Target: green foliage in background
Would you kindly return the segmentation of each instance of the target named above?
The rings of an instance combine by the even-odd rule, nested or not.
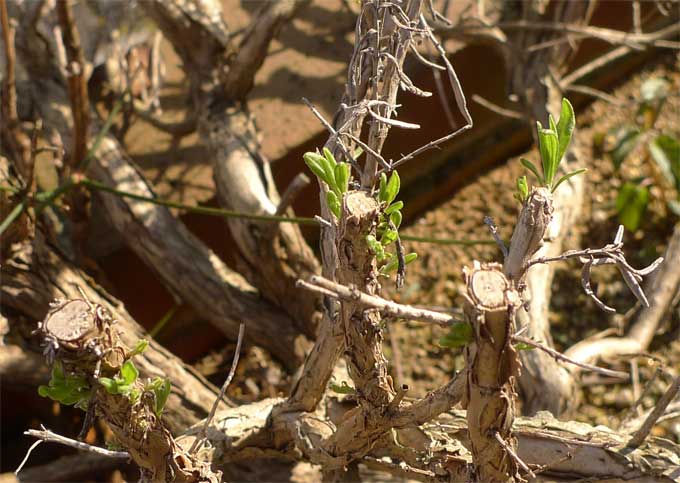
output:
[[[531,161],[524,158],[520,159],[521,164],[535,176],[540,186],[546,187],[554,192],[560,184],[572,177],[586,171],[585,168],[575,170],[564,175],[555,181],[557,174],[558,168],[569,146],[575,126],[575,115],[572,105],[567,99],[563,97],[560,116],[556,123],[551,113],[549,117],[549,128],[544,128],[541,123],[537,121],[537,130],[542,173]],[[526,175],[517,179],[517,192],[514,196],[521,202],[526,200],[530,191]]]
[[[650,185],[657,185],[661,191],[670,188],[674,193],[673,198],[663,198],[669,210],[680,217],[680,142],[676,136],[658,130],[654,127],[662,109],[666,103],[670,88],[669,83],[664,79],[655,77],[647,80],[640,87],[640,103],[634,123],[627,123],[615,126],[606,133],[597,137],[596,143],[612,161],[615,171],[619,172],[624,163],[636,152],[641,152],[642,159],[646,161],[643,166],[647,169],[647,176],[638,176],[632,179],[623,180],[616,199],[616,210],[619,222],[631,231],[637,230],[640,226],[650,200]]]

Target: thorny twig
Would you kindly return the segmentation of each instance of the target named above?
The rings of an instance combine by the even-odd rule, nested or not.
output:
[[[590,284],[591,270],[593,266],[615,264],[621,273],[624,280],[632,292],[644,307],[650,307],[647,298],[639,284],[645,276],[650,274],[659,267],[663,261],[663,257],[659,257],[650,265],[641,269],[634,269],[628,263],[623,252],[623,238],[624,226],[620,225],[612,243],[600,249],[570,250],[557,257],[541,257],[530,260],[525,266],[525,270],[535,264],[566,260],[570,258],[578,258],[583,265],[582,276],[582,284],[586,294],[591,297],[598,306],[606,312],[615,313],[615,309],[608,306],[598,298],[592,290]]]

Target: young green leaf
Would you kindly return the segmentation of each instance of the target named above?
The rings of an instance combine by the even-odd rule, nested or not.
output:
[[[559,145],[557,135],[555,132],[545,129],[540,129],[538,133],[540,154],[541,154],[545,186],[550,187],[556,172],[558,161],[557,156]]]
[[[384,249],[382,244],[378,242],[374,235],[366,235],[366,241],[370,249],[376,257],[379,262],[385,259],[385,254]]]
[[[330,183],[327,177],[326,172],[321,161],[325,159],[316,153],[308,152],[303,155],[304,161],[311,171],[320,179],[328,184]]]
[[[534,346],[527,344],[523,342],[519,342],[515,344],[514,343],[514,348],[519,351],[525,351],[534,350],[535,348]]]
[[[328,206],[331,211],[338,219],[340,218],[341,208],[340,201],[338,197],[334,191],[328,191],[326,194],[326,198]]]
[[[405,264],[407,265],[411,263],[416,260],[418,256],[417,253],[413,252],[412,252],[405,255]]]
[[[392,202],[396,197],[399,192],[400,188],[400,178],[397,171],[393,171],[387,184],[386,189],[386,198],[384,201],[388,204],[392,203]]]
[[[390,228],[389,228],[384,231],[380,241],[383,246],[386,246],[393,242],[397,240],[398,236],[398,232]]]
[[[518,198],[520,202],[524,202],[528,197],[529,189],[526,175],[519,177],[517,179]]]
[[[127,360],[122,366],[120,370],[121,378],[125,385],[130,385],[134,383],[137,379],[139,375],[139,372],[131,360]]]
[[[402,215],[400,211],[397,210],[392,212],[389,216],[390,216],[390,220],[394,226],[397,230],[400,226],[402,221]]]
[[[128,354],[128,358],[130,358],[143,353],[148,347],[149,343],[146,339],[142,339],[140,340],[139,340],[134,349]]]
[[[98,382],[105,388],[108,393],[113,394],[118,394],[118,382],[114,379],[106,377],[99,377]]]
[[[160,381],[154,385],[153,390],[155,396],[154,411],[158,417],[160,417],[171,391],[171,384],[169,380],[167,379],[156,378]]]
[[[586,168],[582,168],[573,171],[562,176],[555,184],[552,189],[553,193],[561,183],[576,175],[586,172],[587,170]]]
[[[382,172],[380,176],[379,185],[379,200],[383,202],[387,203],[387,177],[385,173],[386,172]]]
[[[525,158],[520,158],[520,161],[523,166],[529,170],[534,174],[541,185],[545,185],[543,178],[539,173],[537,169],[533,163],[527,159]]]
[[[558,140],[557,164],[560,163],[569,145],[575,125],[575,116],[573,108],[570,102],[566,98],[562,98],[562,106],[560,116],[555,130],[557,134]]]
[[[402,209],[404,205],[403,201],[397,201],[388,206],[385,210],[385,215],[390,215],[392,212],[401,210]]]
[[[323,153],[325,158],[328,162],[334,169],[337,164],[337,162],[334,157],[332,153],[328,148],[324,147],[323,149]]]
[[[350,172],[349,165],[343,162],[336,165],[334,170],[335,172],[335,178],[340,194],[344,193],[348,191],[349,183]]]
[[[334,392],[341,394],[353,394],[355,393],[355,389],[348,385],[346,381],[342,381],[341,385],[336,384],[331,382],[329,385],[330,389]]]
[[[558,133],[558,137],[559,139],[559,134],[557,130],[557,126],[552,115],[553,114],[549,114],[549,129],[557,133]]]

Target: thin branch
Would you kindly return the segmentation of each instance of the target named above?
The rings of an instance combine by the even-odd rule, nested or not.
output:
[[[208,416],[205,421],[204,425],[200,434],[194,441],[188,453],[193,453],[197,448],[206,438],[207,432],[218,407],[224,396],[226,391],[232,380],[235,374],[238,363],[242,345],[245,327],[245,323],[240,323],[236,347],[230,370],[226,379],[221,388],[220,392],[213,405]]]
[[[519,336],[513,336],[512,339],[516,342],[520,342],[531,346],[541,350],[547,353],[557,360],[572,364],[586,370],[607,376],[626,379],[629,378],[629,374],[624,372],[611,370],[602,368],[575,360],[547,346],[533,340],[527,337]]]
[[[484,216],[484,222],[489,228],[496,243],[499,247],[503,255],[504,259],[508,256],[508,249],[504,242],[498,233],[498,229],[495,223],[494,224],[493,218],[489,216]]]
[[[361,304],[366,307],[375,308],[388,316],[431,323],[445,327],[461,322],[449,315],[401,304],[383,299],[383,298],[367,294],[360,291],[354,287],[347,287],[339,284],[320,276],[311,276],[308,282],[299,280],[297,285],[302,288],[324,294],[338,299],[350,301]]]
[[[504,108],[497,105],[477,94],[472,95],[472,100],[477,103],[489,110],[502,116],[507,117],[513,119],[524,120],[524,115],[520,112]]]
[[[79,165],[86,156],[90,121],[90,108],[87,85],[87,79],[85,73],[86,64],[71,6],[70,0],[58,0],[56,6],[67,62],[66,69],[69,95],[74,125],[74,145],[70,163],[71,168]]]
[[[291,205],[302,189],[310,183],[310,178],[304,173],[298,173],[288,186],[281,197],[280,201],[276,210],[275,216],[282,216]]]
[[[502,436],[497,432],[494,433],[495,438],[504,449],[515,461],[531,478],[535,478],[536,476],[531,469],[517,454],[507,442],[503,440]]]
[[[618,229],[613,242],[600,249],[571,250],[555,257],[540,257],[529,260],[525,266],[525,271],[534,264],[566,260],[570,258],[578,258],[583,265],[582,276],[582,284],[585,291],[604,311],[612,313],[616,311],[599,300],[590,287],[590,271],[593,266],[608,264],[616,264],[624,280],[631,291],[645,308],[650,306],[647,298],[639,284],[645,276],[650,274],[660,266],[665,258],[659,257],[647,267],[640,269],[634,269],[628,263],[623,252],[623,224]]]
[[[657,403],[654,409],[645,420],[640,428],[633,435],[627,444],[628,447],[637,447],[641,445],[649,434],[659,418],[662,416],[667,407],[675,397],[680,389],[680,376],[675,378],[669,388],[662,396]]]
[[[113,458],[128,459],[130,458],[130,454],[126,451],[113,451],[103,448],[98,447],[69,438],[55,433],[41,426],[42,430],[27,430],[24,434],[32,437],[37,438],[43,442],[54,442],[80,450]]]
[[[618,107],[623,107],[627,104],[616,97],[599,90],[593,88],[588,86],[578,85],[572,85],[574,84],[563,87],[565,91],[570,91],[579,93],[587,95],[604,101]]]
[[[20,464],[17,468],[14,473],[16,476],[21,471],[27,462],[34,449],[35,449],[41,444],[45,441],[41,440],[37,440],[30,446],[26,454]]]

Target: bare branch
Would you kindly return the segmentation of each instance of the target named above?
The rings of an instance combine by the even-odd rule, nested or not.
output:
[[[76,27],[71,6],[70,0],[57,0],[56,8],[60,25],[67,63],[66,68],[66,75],[73,119],[74,132],[73,141],[73,151],[70,157],[70,165],[74,171],[83,161],[87,152],[88,134],[90,119],[90,109],[87,85],[87,77],[85,71],[86,65],[78,31]]]
[[[205,421],[203,428],[199,436],[194,441],[188,452],[192,454],[205,439],[207,434],[208,429],[215,415],[216,411],[226,392],[235,374],[241,350],[245,328],[245,324],[241,323],[239,327],[239,331],[234,355],[229,373],[222,386],[220,392],[213,405],[208,416]]]
[[[504,108],[497,105],[477,94],[474,94],[471,99],[487,109],[500,115],[508,118],[521,120],[524,119],[524,115],[520,112]]]
[[[623,379],[627,379],[630,375],[624,372],[605,369],[595,366],[577,361],[545,345],[535,341],[527,337],[517,336],[512,336],[514,341],[526,344],[541,350],[549,354],[556,360],[569,363],[592,372],[598,373],[607,376]]]
[[[460,322],[449,315],[437,312],[396,303],[377,296],[369,295],[360,291],[355,287],[347,287],[331,281],[320,276],[311,276],[308,283],[302,280],[298,281],[298,285],[302,288],[316,291],[325,295],[343,300],[352,301],[368,308],[376,308],[386,315],[391,317],[395,317],[437,324],[444,327]]]
[[[130,454],[126,451],[113,451],[98,447],[63,436],[55,433],[41,426],[41,430],[27,430],[24,434],[38,439],[44,442],[54,442],[80,450],[96,454],[113,458],[126,459],[130,459]],[[16,471],[18,473],[20,469]]]
[[[670,386],[657,403],[653,411],[648,416],[640,428],[633,435],[627,445],[629,447],[637,447],[641,445],[649,434],[659,418],[662,416],[667,407],[675,397],[680,389],[680,376],[675,378]]]

